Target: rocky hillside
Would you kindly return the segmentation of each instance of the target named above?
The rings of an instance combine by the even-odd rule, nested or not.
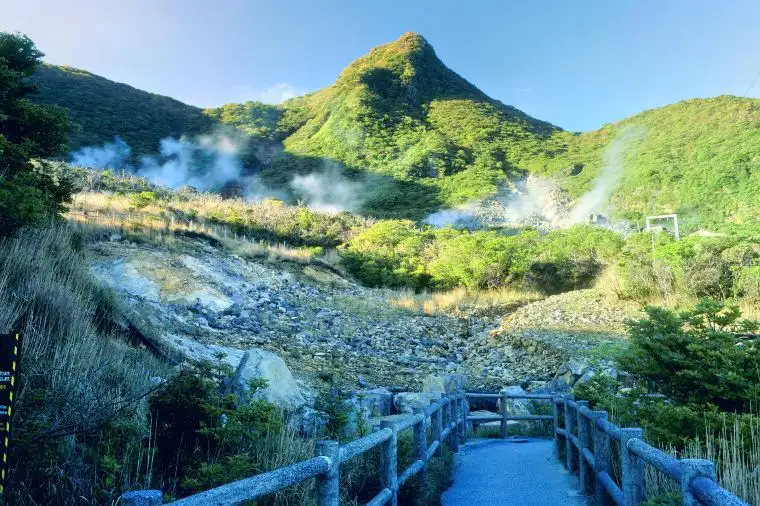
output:
[[[91,245],[91,271],[114,288],[147,346],[176,363],[224,360],[237,368],[245,350],[259,357],[262,350],[282,358],[307,393],[336,383],[349,388],[380,386],[404,390],[419,390],[426,376],[445,373],[466,374],[472,387],[500,388],[510,384],[549,381],[570,358],[582,358],[595,337],[582,347],[569,334],[562,338],[544,333],[546,322],[559,318],[550,300],[564,300],[567,295],[531,305],[515,313],[499,331],[499,317],[473,313],[431,315],[395,305],[396,291],[363,288],[319,265],[306,266],[292,263],[246,260],[199,239],[177,238],[168,249],[134,243],[113,234]],[[618,321],[621,317],[610,310],[600,315],[596,312],[587,323],[595,328],[598,319]],[[580,307],[569,322],[570,327],[585,316]],[[504,336],[519,327],[522,333],[519,340]],[[592,296],[586,303],[590,312],[595,300]]]

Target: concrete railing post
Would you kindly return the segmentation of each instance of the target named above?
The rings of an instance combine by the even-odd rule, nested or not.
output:
[[[161,506],[163,503],[163,493],[159,490],[142,490],[138,491],[133,491],[122,494],[118,503],[123,506]]]
[[[564,404],[565,425],[566,433],[566,466],[569,472],[573,472],[577,470],[577,450],[572,441],[572,436],[575,429],[576,415],[575,410],[571,407],[570,402],[574,398],[571,396],[566,396]]]
[[[442,449],[443,441],[441,440],[442,424],[442,405],[439,405],[431,415],[431,437],[440,444],[433,455],[440,457],[442,454]],[[430,400],[430,403],[433,407],[441,401]]]
[[[448,395],[444,395],[441,399],[441,406],[440,411],[442,419],[442,431],[449,427],[450,423],[450,407],[449,402]],[[442,439],[441,444],[443,445],[444,441]]]
[[[392,421],[385,420],[381,422],[381,429],[389,428],[392,432],[391,437],[382,444],[382,484],[384,488],[388,488],[391,492],[391,497],[388,503],[391,506],[398,506],[397,446],[397,431],[395,425]]]
[[[317,442],[316,455],[327,457],[330,461],[330,466],[327,472],[316,477],[317,491],[317,506],[339,506],[340,472],[339,473],[340,461],[340,444],[336,441],[325,440]]]
[[[501,417],[500,430],[500,434],[501,438],[506,438],[508,430],[507,409],[507,391],[503,389],[500,393],[500,409]]]
[[[423,461],[423,466],[420,472],[420,479],[426,489],[428,485],[428,465],[426,459],[427,446],[426,423],[426,419],[424,409],[420,407],[414,408],[414,414],[422,415],[422,420],[413,425],[413,439],[414,459]]]
[[[691,490],[691,483],[697,478],[704,477],[716,480],[716,473],[714,464],[711,461],[702,459],[685,459],[680,461],[681,471],[681,478],[680,487],[682,502],[682,506],[697,506],[701,504]]]
[[[450,435],[450,445],[453,452],[458,452],[459,445],[458,426],[458,402],[456,393],[452,393],[450,397],[450,423],[453,423],[455,425],[451,428]]]
[[[582,408],[588,408],[588,401],[577,401],[578,408],[576,414],[576,421],[578,428],[578,438],[579,446],[578,451],[579,459],[578,463],[579,475],[579,479],[581,487],[581,492],[585,495],[589,495],[593,488],[593,471],[583,455],[583,449],[589,449],[591,445],[591,433],[589,425],[589,420],[582,412]]]
[[[608,413],[604,411],[593,411],[594,416],[591,421],[594,446],[594,460],[595,464],[594,473],[594,503],[598,506],[604,506],[606,502],[606,491],[599,477],[599,473],[604,472],[609,473],[611,468],[610,441],[609,435],[601,429],[597,427],[597,419],[608,419]]]
[[[638,506],[645,498],[645,461],[639,457],[628,449],[627,445],[629,440],[634,438],[643,439],[643,429],[639,428],[625,428],[620,430],[621,437],[620,439],[622,474],[622,489],[624,500],[624,506]]]
[[[466,396],[465,392],[461,391],[459,393],[460,412],[461,416],[461,425],[459,435],[461,444],[466,443],[467,437],[467,427],[468,405],[466,400]]]
[[[559,423],[560,419],[560,411],[561,397],[555,397],[552,399],[553,407],[553,413],[554,435],[554,442],[555,456],[559,461],[561,457],[561,437],[557,430],[560,429]]]

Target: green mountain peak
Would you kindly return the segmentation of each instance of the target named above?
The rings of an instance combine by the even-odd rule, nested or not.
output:
[[[703,224],[718,221],[744,222],[760,218],[760,129],[760,100],[726,96],[688,100],[644,112],[592,132],[573,134],[491,98],[448,67],[437,56],[432,46],[420,35],[409,31],[393,42],[378,46],[349,64],[331,86],[276,106],[253,102],[203,110],[82,71],[65,67],[43,66],[35,77],[41,89],[38,101],[66,106],[78,128],[72,137],[71,148],[101,144],[119,135],[131,146],[134,156],[156,152],[162,137],[204,133],[223,123],[250,136],[252,148],[243,161],[270,186],[286,185],[295,175],[336,168],[366,183],[365,212],[382,216],[422,218],[431,211],[491,196],[512,181],[533,174],[556,181],[576,199],[591,189],[605,165],[604,153],[626,126],[640,126],[645,134],[625,150],[619,179],[610,190],[609,203],[616,213],[635,221],[647,214],[675,212]]]

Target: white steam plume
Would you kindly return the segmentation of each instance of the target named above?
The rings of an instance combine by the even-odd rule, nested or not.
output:
[[[290,181],[290,187],[298,198],[303,201],[311,208],[322,212],[335,213],[346,211],[358,211],[362,206],[364,199],[364,184],[350,180],[343,175],[340,167],[334,163],[326,163],[325,170],[305,175],[297,175]]]
[[[122,139],[99,147],[88,147],[72,154],[73,163],[92,168],[122,168],[144,177],[153,183],[172,188],[177,188],[188,185],[202,191],[219,189],[227,182],[237,182],[242,186],[245,199],[253,201],[269,198],[288,200],[287,191],[269,188],[255,175],[246,175],[238,154],[245,145],[245,138],[226,131],[192,138],[184,136],[178,139],[169,137],[160,140],[160,156],[143,156],[137,167],[128,165],[129,147]],[[346,178],[339,163],[325,162],[323,170],[305,175],[297,175],[289,182],[288,187],[298,200],[314,210],[332,213],[360,210],[365,198],[365,184]]]
[[[167,138],[160,141],[160,157],[146,156],[142,158],[138,173],[155,183],[172,188],[176,188],[187,185],[203,191],[216,189],[228,182],[235,181],[241,177],[243,169],[237,155],[240,149],[239,140],[224,134],[203,135],[192,139],[183,136],[179,139]]]
[[[609,199],[620,181],[624,168],[624,156],[632,143],[643,137],[646,130],[642,127],[628,127],[621,130],[617,137],[604,151],[602,167],[590,191],[585,194],[572,206],[570,196],[556,183],[531,175],[515,184],[513,188],[506,188],[496,196],[483,202],[466,204],[454,209],[446,209],[429,215],[425,221],[437,227],[452,226],[456,228],[478,228],[486,226],[495,227],[513,225],[532,226],[542,230],[568,226],[573,224],[588,222],[592,214],[609,213]]]
[[[612,193],[620,181],[624,167],[624,156],[631,143],[643,137],[646,130],[642,127],[626,127],[620,131],[617,137],[603,152],[603,164],[599,175],[594,182],[592,189],[581,197],[579,201],[574,205],[567,219],[571,223],[586,222],[592,213],[604,213],[608,211],[607,207]]]
[[[441,228],[449,226],[456,228],[465,228],[470,229],[479,228],[479,221],[476,215],[478,204],[472,203],[468,203],[453,209],[446,209],[433,213],[426,217],[425,222],[437,228]]]
[[[116,169],[125,168],[125,165],[131,153],[131,149],[124,140],[119,137],[115,137],[113,142],[104,144],[101,146],[91,146],[82,148],[71,155],[73,165],[102,169]]]

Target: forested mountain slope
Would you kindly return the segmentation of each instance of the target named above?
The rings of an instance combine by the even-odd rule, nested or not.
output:
[[[70,138],[70,148],[74,150],[84,146],[97,145],[112,141],[117,136],[125,140],[136,154],[144,154],[157,152],[160,139],[170,136],[201,133],[211,128],[213,121],[203,114],[202,110],[171,98],[136,89],[126,84],[118,83],[82,70],[64,66],[42,65],[33,77],[40,90],[36,100],[43,103],[60,105],[67,109],[74,124],[74,130]]]
[[[620,177],[610,186],[611,211],[634,220],[651,213],[678,212],[697,226],[726,221],[747,223],[760,217],[760,100],[728,96],[689,100],[647,111],[589,133],[572,133],[529,116],[515,108],[492,99],[443,64],[425,38],[409,32],[394,42],[375,48],[346,67],[332,86],[276,106],[253,102],[203,110],[72,68],[45,66],[36,76],[41,89],[40,101],[66,106],[79,128],[71,142],[72,148],[111,141],[117,134],[126,140],[136,155],[155,152],[162,137],[206,132],[221,124],[231,125],[250,136],[252,145],[263,144],[265,156],[246,156],[243,160],[271,186],[285,185],[295,174],[337,169],[365,183],[365,211],[377,215],[420,218],[432,210],[492,195],[501,186],[530,173],[555,179],[576,198],[591,188],[602,167],[604,150],[628,127],[637,127],[640,134],[623,150]]]

